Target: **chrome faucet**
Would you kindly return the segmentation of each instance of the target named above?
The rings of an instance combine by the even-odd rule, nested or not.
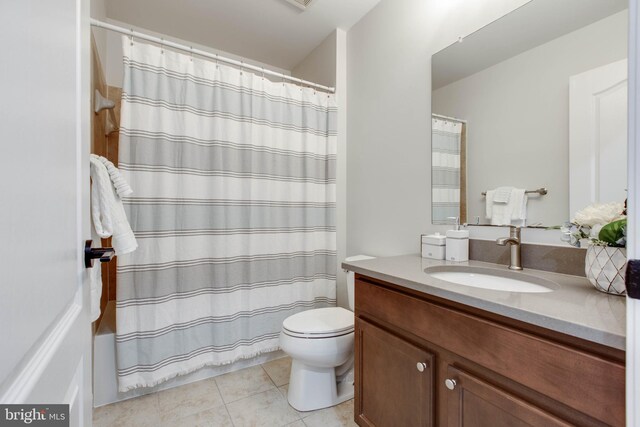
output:
[[[510,264],[508,268],[512,270],[523,270],[521,259],[521,227],[510,226],[510,236],[507,238],[500,238],[496,240],[496,244],[502,246],[510,245]]]

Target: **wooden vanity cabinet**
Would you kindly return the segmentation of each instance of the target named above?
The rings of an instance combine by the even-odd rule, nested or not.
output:
[[[624,384],[624,352],[537,327],[356,274],[355,401],[355,421],[361,426],[391,427],[436,426],[484,426],[489,427],[512,426],[623,426],[625,401]]]

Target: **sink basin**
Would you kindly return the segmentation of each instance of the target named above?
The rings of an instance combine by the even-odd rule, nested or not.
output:
[[[542,293],[551,292],[557,289],[558,285],[548,280],[518,272],[490,268],[466,266],[437,266],[424,269],[426,273],[437,279],[465,286],[499,291],[525,293]]]

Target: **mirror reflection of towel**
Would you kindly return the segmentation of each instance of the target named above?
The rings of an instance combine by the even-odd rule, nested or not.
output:
[[[511,187],[501,187],[494,190],[488,190],[486,196],[486,217],[491,220],[492,225],[515,225],[525,225],[527,213],[527,208],[528,196],[526,196],[524,189],[518,189]]]
[[[513,203],[513,210],[511,216],[511,221],[516,225],[525,226],[527,217],[527,209],[528,197],[526,194],[524,189],[513,189],[511,196],[511,199]]]

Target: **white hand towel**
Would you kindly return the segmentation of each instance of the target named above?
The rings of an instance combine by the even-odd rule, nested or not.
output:
[[[93,183],[92,187],[92,214],[96,231],[101,238],[112,237],[112,245],[115,251],[116,255],[120,255],[132,252],[138,247],[137,242],[126,216],[122,202],[116,193],[105,165],[99,159],[97,155],[90,155],[91,169],[91,175]],[[97,203],[93,203],[94,199]]]
[[[109,174],[111,180],[115,188],[117,193],[120,198],[133,194],[133,190],[127,182],[122,176],[119,170],[115,167],[113,163],[104,157],[100,156],[98,158],[105,166]]]
[[[513,206],[511,203],[503,204],[505,203],[494,203],[492,210],[491,225],[511,225],[511,217]]]
[[[113,223],[111,215],[111,181],[105,166],[98,160],[98,156],[90,154],[90,173],[92,182],[91,201],[91,208],[92,218],[95,230],[99,237],[104,238],[110,237],[113,233]]]
[[[490,220],[493,216],[493,207],[495,192],[495,190],[488,190],[486,193],[485,200],[486,208],[485,217]]]
[[[98,319],[101,311],[100,307],[100,303],[102,292],[102,284],[101,263],[96,259],[92,268],[88,270],[90,285],[91,322],[92,322]],[[101,247],[101,239],[93,230],[92,234],[93,246],[96,247]]]
[[[515,222],[517,225],[526,226],[528,196],[526,195],[526,191],[523,189],[513,189],[511,196],[511,199],[513,203],[513,210],[511,214],[511,220]]]
[[[510,200],[511,195],[514,188],[512,187],[499,187],[495,190],[495,194],[493,200],[494,203],[508,203]]]
[[[486,209],[486,218],[489,219],[492,225],[506,225],[510,224],[510,221],[512,209],[511,205],[507,203],[496,203],[495,199],[498,189],[493,190],[488,190],[485,197]]]

